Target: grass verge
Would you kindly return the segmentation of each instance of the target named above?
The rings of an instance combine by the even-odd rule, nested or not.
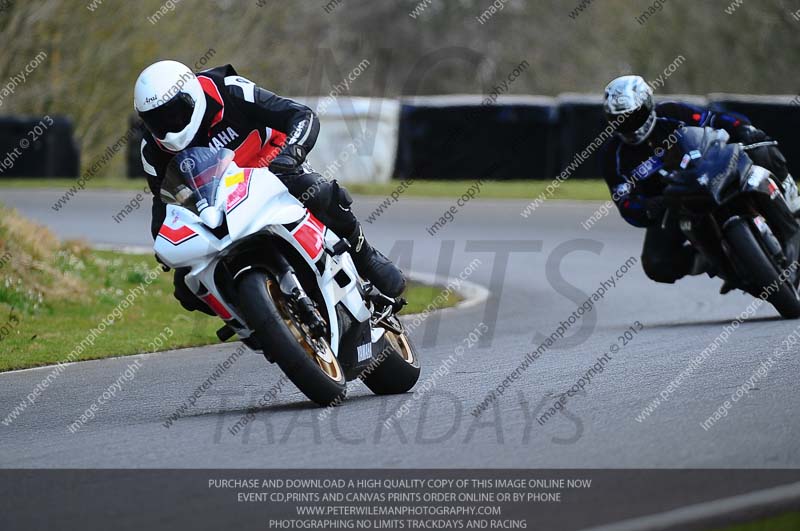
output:
[[[529,181],[486,181],[482,184],[477,199],[526,199],[531,200],[544,191],[551,181]],[[457,199],[469,189],[476,181],[428,181],[421,180],[411,182],[401,196],[444,198]],[[579,180],[566,180],[555,191],[551,199],[574,200],[609,200],[609,191],[603,180]],[[348,189],[355,194],[377,196],[388,196],[398,188],[399,181],[378,184],[370,183],[366,184],[356,183],[347,184]]]
[[[4,178],[0,180],[0,188],[31,189],[42,189],[67,190],[76,184],[76,179],[72,178]],[[86,189],[130,190],[141,191],[147,183],[144,178],[138,179],[129,179],[104,177],[89,180],[85,184]]]
[[[487,181],[482,185],[479,199],[533,199],[543,192],[550,181]],[[475,181],[434,181],[416,180],[411,183],[401,196],[411,197],[457,198],[473,185]],[[586,200],[607,200],[610,194],[603,180],[579,180],[575,179],[563,182],[551,199]],[[1,179],[0,187],[17,188],[49,188],[66,190],[75,183],[73,179]],[[100,178],[87,182],[88,189],[103,189],[141,191],[145,183],[143,179]],[[353,183],[346,185],[353,194],[372,196],[387,196],[397,189],[401,181],[391,181],[387,183],[374,184],[370,183]]]
[[[723,529],[719,529],[716,531],[795,531],[800,529],[800,512],[791,512],[778,516],[769,518],[755,522],[740,524]]]
[[[162,273],[151,256],[91,250],[77,242],[61,243],[46,229],[33,225],[12,211],[0,207],[0,371],[47,365],[67,360],[72,361],[94,359],[217,343],[215,332],[221,325],[221,320],[197,312],[187,313],[172,296],[172,273]],[[407,293],[409,304],[404,313],[420,312],[441,292],[441,288],[412,284]],[[445,305],[455,305],[459,300],[454,294]]]

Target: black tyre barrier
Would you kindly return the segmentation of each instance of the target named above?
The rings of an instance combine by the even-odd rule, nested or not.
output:
[[[64,116],[48,116],[39,117],[0,117],[0,178],[9,177],[78,177],[80,169],[80,151],[74,136],[74,129],[71,120]]]
[[[401,179],[465,180],[483,178],[499,180],[514,179],[548,179],[554,177],[557,145],[557,110],[554,99],[535,97],[503,98],[497,103],[486,102],[479,97],[429,97],[401,103],[395,177]]]
[[[746,116],[752,123],[756,127],[763,130],[770,136],[779,142],[781,151],[788,160],[790,171],[795,178],[800,177],[800,130],[798,126],[800,122],[800,99],[793,96],[761,96],[718,94],[713,94],[708,97],[711,101],[710,106],[714,111],[724,111],[736,113]]]
[[[495,103],[479,97],[441,97],[419,98],[401,104],[395,178],[448,179],[550,179],[561,172],[572,160],[598,137],[605,124],[599,95],[564,94],[557,99],[537,97],[502,97]],[[69,118],[61,116],[43,117],[8,117],[0,117],[0,177],[78,177],[80,169],[80,150],[74,137],[74,126]],[[800,98],[792,96],[764,96],[713,94],[708,98],[674,95],[657,97],[657,101],[671,100],[686,101],[718,111],[734,112],[745,116],[779,142],[793,174],[800,177],[800,131],[796,126],[800,121]],[[143,130],[137,116],[129,117],[128,129],[133,133],[126,147],[126,172],[129,178],[146,177],[141,162],[140,147]],[[570,178],[600,178],[599,150],[572,171]]]
[[[568,178],[587,179],[595,179],[602,178],[602,155],[604,148],[595,149],[589,147],[595,143],[607,126],[602,104],[602,94],[572,94],[568,93],[558,96],[558,115],[559,147],[558,173],[563,171],[576,160],[576,155],[586,153],[587,147],[592,154],[578,165],[573,165]],[[703,97],[687,95],[671,95],[667,96],[655,96],[656,103],[667,101],[680,101],[703,107],[707,106],[707,100]]]
[[[595,141],[606,126],[601,95],[592,95],[566,94],[558,97],[558,132],[559,144],[557,165],[559,174],[572,162],[576,155],[583,152]],[[601,178],[601,149],[593,151],[591,156],[571,171],[569,178],[586,179]]]
[[[141,158],[141,144],[144,131],[144,126],[140,118],[135,113],[129,117],[128,123],[128,127],[133,133],[131,139],[126,148],[126,176],[131,179],[140,178],[146,178],[147,175],[144,170]]]

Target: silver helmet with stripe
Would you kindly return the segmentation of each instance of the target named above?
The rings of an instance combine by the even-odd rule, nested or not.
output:
[[[617,78],[610,82],[605,89],[604,102],[604,111],[609,124],[614,125],[619,136],[628,144],[637,145],[645,141],[653,130],[656,123],[656,115],[652,89],[641,76],[629,75]]]

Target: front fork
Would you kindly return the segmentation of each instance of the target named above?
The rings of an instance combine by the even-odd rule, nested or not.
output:
[[[772,174],[767,170],[755,165],[744,184],[743,191],[753,198],[753,205],[756,215],[761,215],[766,221],[770,233],[774,230],[774,234],[781,243],[781,247],[783,258],[781,265],[785,268],[797,260],[800,254],[800,224],[784,198],[783,187],[775,182]],[[757,227],[764,234],[763,227]]]
[[[766,226],[760,226],[757,222],[757,227],[766,238],[766,242],[782,269],[786,269],[800,257],[800,225],[786,203],[782,194],[772,196],[758,193],[756,199],[759,213],[766,222]],[[778,243],[778,253],[773,249],[774,243]]]
[[[688,216],[683,216],[672,209],[668,209],[662,221],[662,228],[666,228],[673,217],[678,217],[679,227],[694,249],[709,260],[715,269],[713,273],[725,280],[731,280],[737,277],[729,262],[724,244],[724,238],[720,226],[711,214]]]
[[[303,323],[307,325],[312,336],[316,339],[326,338],[328,331],[328,326],[314,302],[305,291],[290,264],[281,254],[275,254],[272,258],[272,272],[275,276],[280,290],[286,299],[290,307],[297,315]]]

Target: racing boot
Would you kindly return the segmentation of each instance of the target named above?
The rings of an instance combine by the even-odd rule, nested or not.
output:
[[[376,287],[380,292],[389,297],[397,298],[405,291],[406,282],[401,270],[379,251],[372,247],[365,239],[361,225],[357,224],[355,231],[347,239],[351,246],[351,254],[357,269],[362,276]]]
[[[724,295],[732,291],[737,288],[735,284],[735,283],[732,282],[728,280],[724,280],[723,284],[720,289],[720,290],[719,294]]]
[[[690,269],[688,273],[689,276],[697,276],[706,273],[713,278],[716,274],[711,262],[700,252],[694,251],[693,261]]]
[[[798,194],[798,186],[790,173],[783,182],[784,197],[792,213],[797,217],[800,212],[800,197]]]

